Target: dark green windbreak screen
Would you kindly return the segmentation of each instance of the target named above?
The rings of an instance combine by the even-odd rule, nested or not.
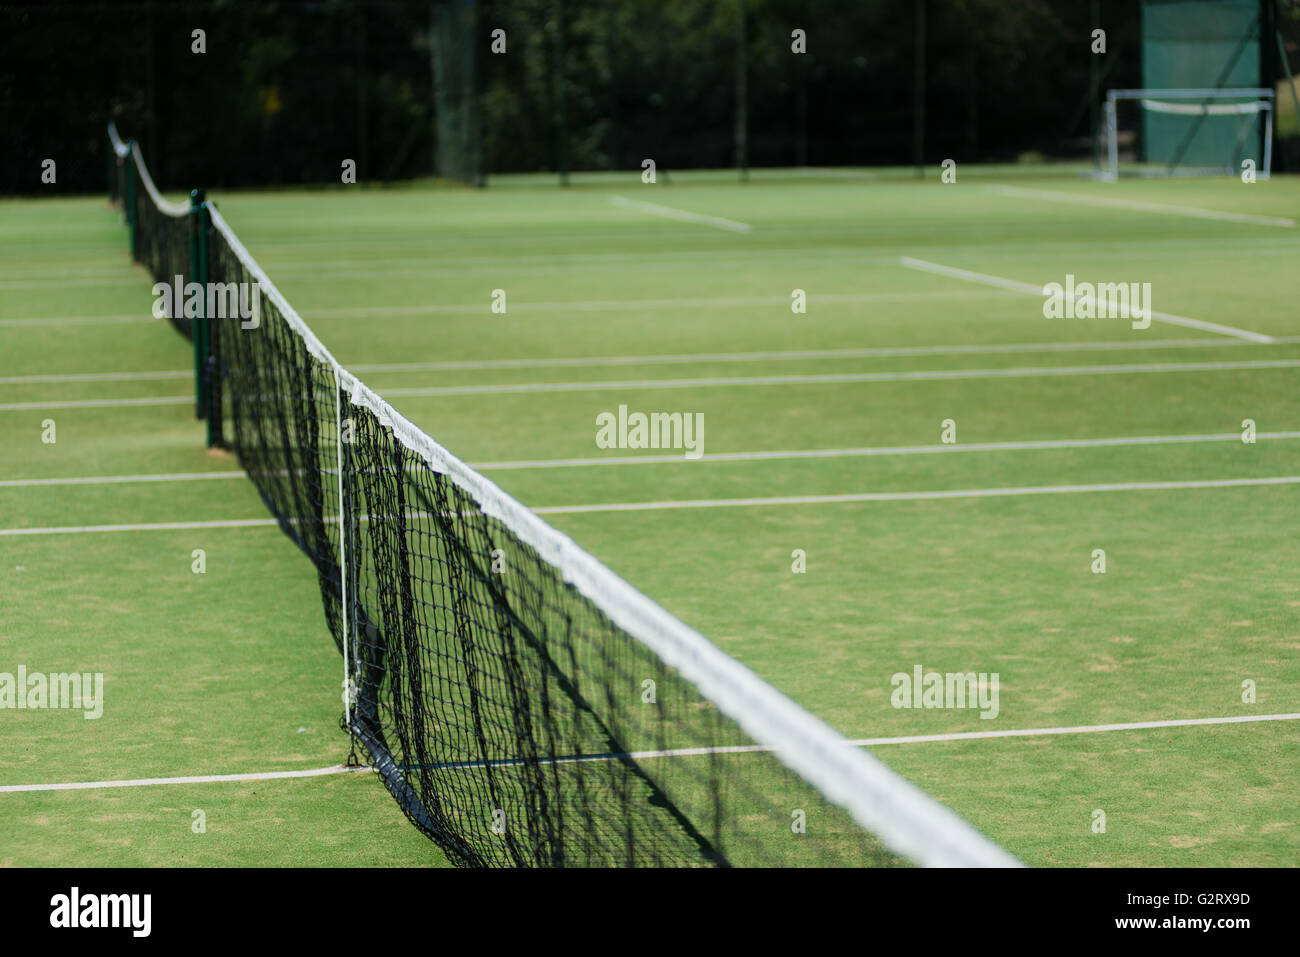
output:
[[[1142,11],[1142,86],[1147,89],[1208,89],[1260,87],[1261,75],[1261,0],[1144,0]],[[1143,161],[1187,168],[1223,168],[1237,165],[1242,158],[1259,159],[1263,122],[1259,114],[1193,117],[1142,110],[1141,152]]]

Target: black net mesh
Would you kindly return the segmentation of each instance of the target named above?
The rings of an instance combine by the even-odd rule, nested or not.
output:
[[[880,863],[892,860],[877,844],[766,751],[752,750],[756,744],[647,647],[624,632],[502,521],[485,514],[481,503],[396,438],[370,409],[348,406],[353,441],[345,444],[346,522],[354,674],[359,693],[354,726],[408,816],[457,863],[476,865],[701,865],[737,863]],[[793,830],[799,812],[817,823],[802,835]]]

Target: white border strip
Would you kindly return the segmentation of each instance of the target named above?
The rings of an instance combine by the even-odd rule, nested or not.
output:
[[[191,210],[191,203],[187,200],[183,202],[172,202],[165,199],[158,190],[154,183],[146,165],[138,145],[133,140],[130,145],[140,179],[150,197],[159,211],[168,216],[175,218],[189,215]]]
[[[617,195],[609,197],[611,204],[624,208],[635,209],[666,217],[713,226],[731,231],[746,233],[754,229],[751,225],[724,218],[695,213],[653,203],[629,199]]]
[[[902,257],[899,262],[906,267],[964,280],[1016,291],[1043,298],[1043,287],[995,276],[943,265],[910,257]],[[1266,335],[1229,326],[1152,310],[1151,319],[1168,324],[1218,333],[1259,343],[1272,343],[1274,338]]]
[[[1146,202],[1031,188],[1002,185],[987,185],[983,188],[989,192],[1032,199],[1044,199],[1080,205],[1113,207],[1183,216],[1204,219],[1291,228],[1297,227],[1297,221],[1289,218],[1263,216]]]

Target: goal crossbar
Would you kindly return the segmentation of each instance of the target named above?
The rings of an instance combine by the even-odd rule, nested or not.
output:
[[[1175,89],[1135,88],[1109,90],[1104,108],[1106,131],[1108,168],[1100,173],[1103,179],[1115,180],[1119,179],[1119,158],[1117,104],[1122,101],[1138,101],[1142,109],[1158,113],[1194,117],[1197,127],[1206,116],[1221,116],[1262,114],[1264,122],[1264,143],[1258,178],[1267,180],[1271,173],[1271,166],[1275,91],[1267,88],[1231,88]],[[1166,167],[1165,173],[1173,173],[1177,158]],[[1213,103],[1214,99],[1232,101]]]

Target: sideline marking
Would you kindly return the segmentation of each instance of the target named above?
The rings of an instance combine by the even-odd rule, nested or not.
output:
[[[610,198],[611,204],[625,208],[637,209],[657,215],[664,216],[681,220],[709,225],[736,232],[749,232],[753,229],[751,225],[724,218],[695,213],[653,203],[629,199],[617,195]]]
[[[985,186],[986,191],[1007,195],[1041,199],[1049,199],[1074,204],[1104,206],[1170,214],[1197,218],[1293,228],[1297,227],[1297,221],[1289,218],[1263,216],[1189,207],[1097,196],[1086,196],[1072,193],[1030,188],[990,184]]]
[[[950,277],[1021,292],[1043,298],[1043,287],[987,274],[980,273],[909,257],[902,257],[900,263],[906,267]],[[1150,314],[1153,320],[1173,325],[1213,332],[1261,343],[1273,343],[1273,337],[1234,327],[1152,310]]]
[[[859,747],[989,738],[1041,736],[1179,727],[1298,720],[1300,713],[1151,721],[1087,726],[1038,728],[858,739],[847,741],[849,745]],[[371,766],[354,767],[333,766],[309,770],[102,781],[20,785],[0,785],[0,793],[96,789],[184,784],[237,782],[314,777],[374,770]],[[640,759],[734,753],[765,752],[773,749],[762,745],[711,748],[707,747],[655,751],[562,757],[544,759],[542,763],[562,763],[615,760],[625,758]],[[477,768],[490,763],[494,766],[505,766],[523,763],[515,758],[491,762],[461,762],[434,766],[435,770]]]

